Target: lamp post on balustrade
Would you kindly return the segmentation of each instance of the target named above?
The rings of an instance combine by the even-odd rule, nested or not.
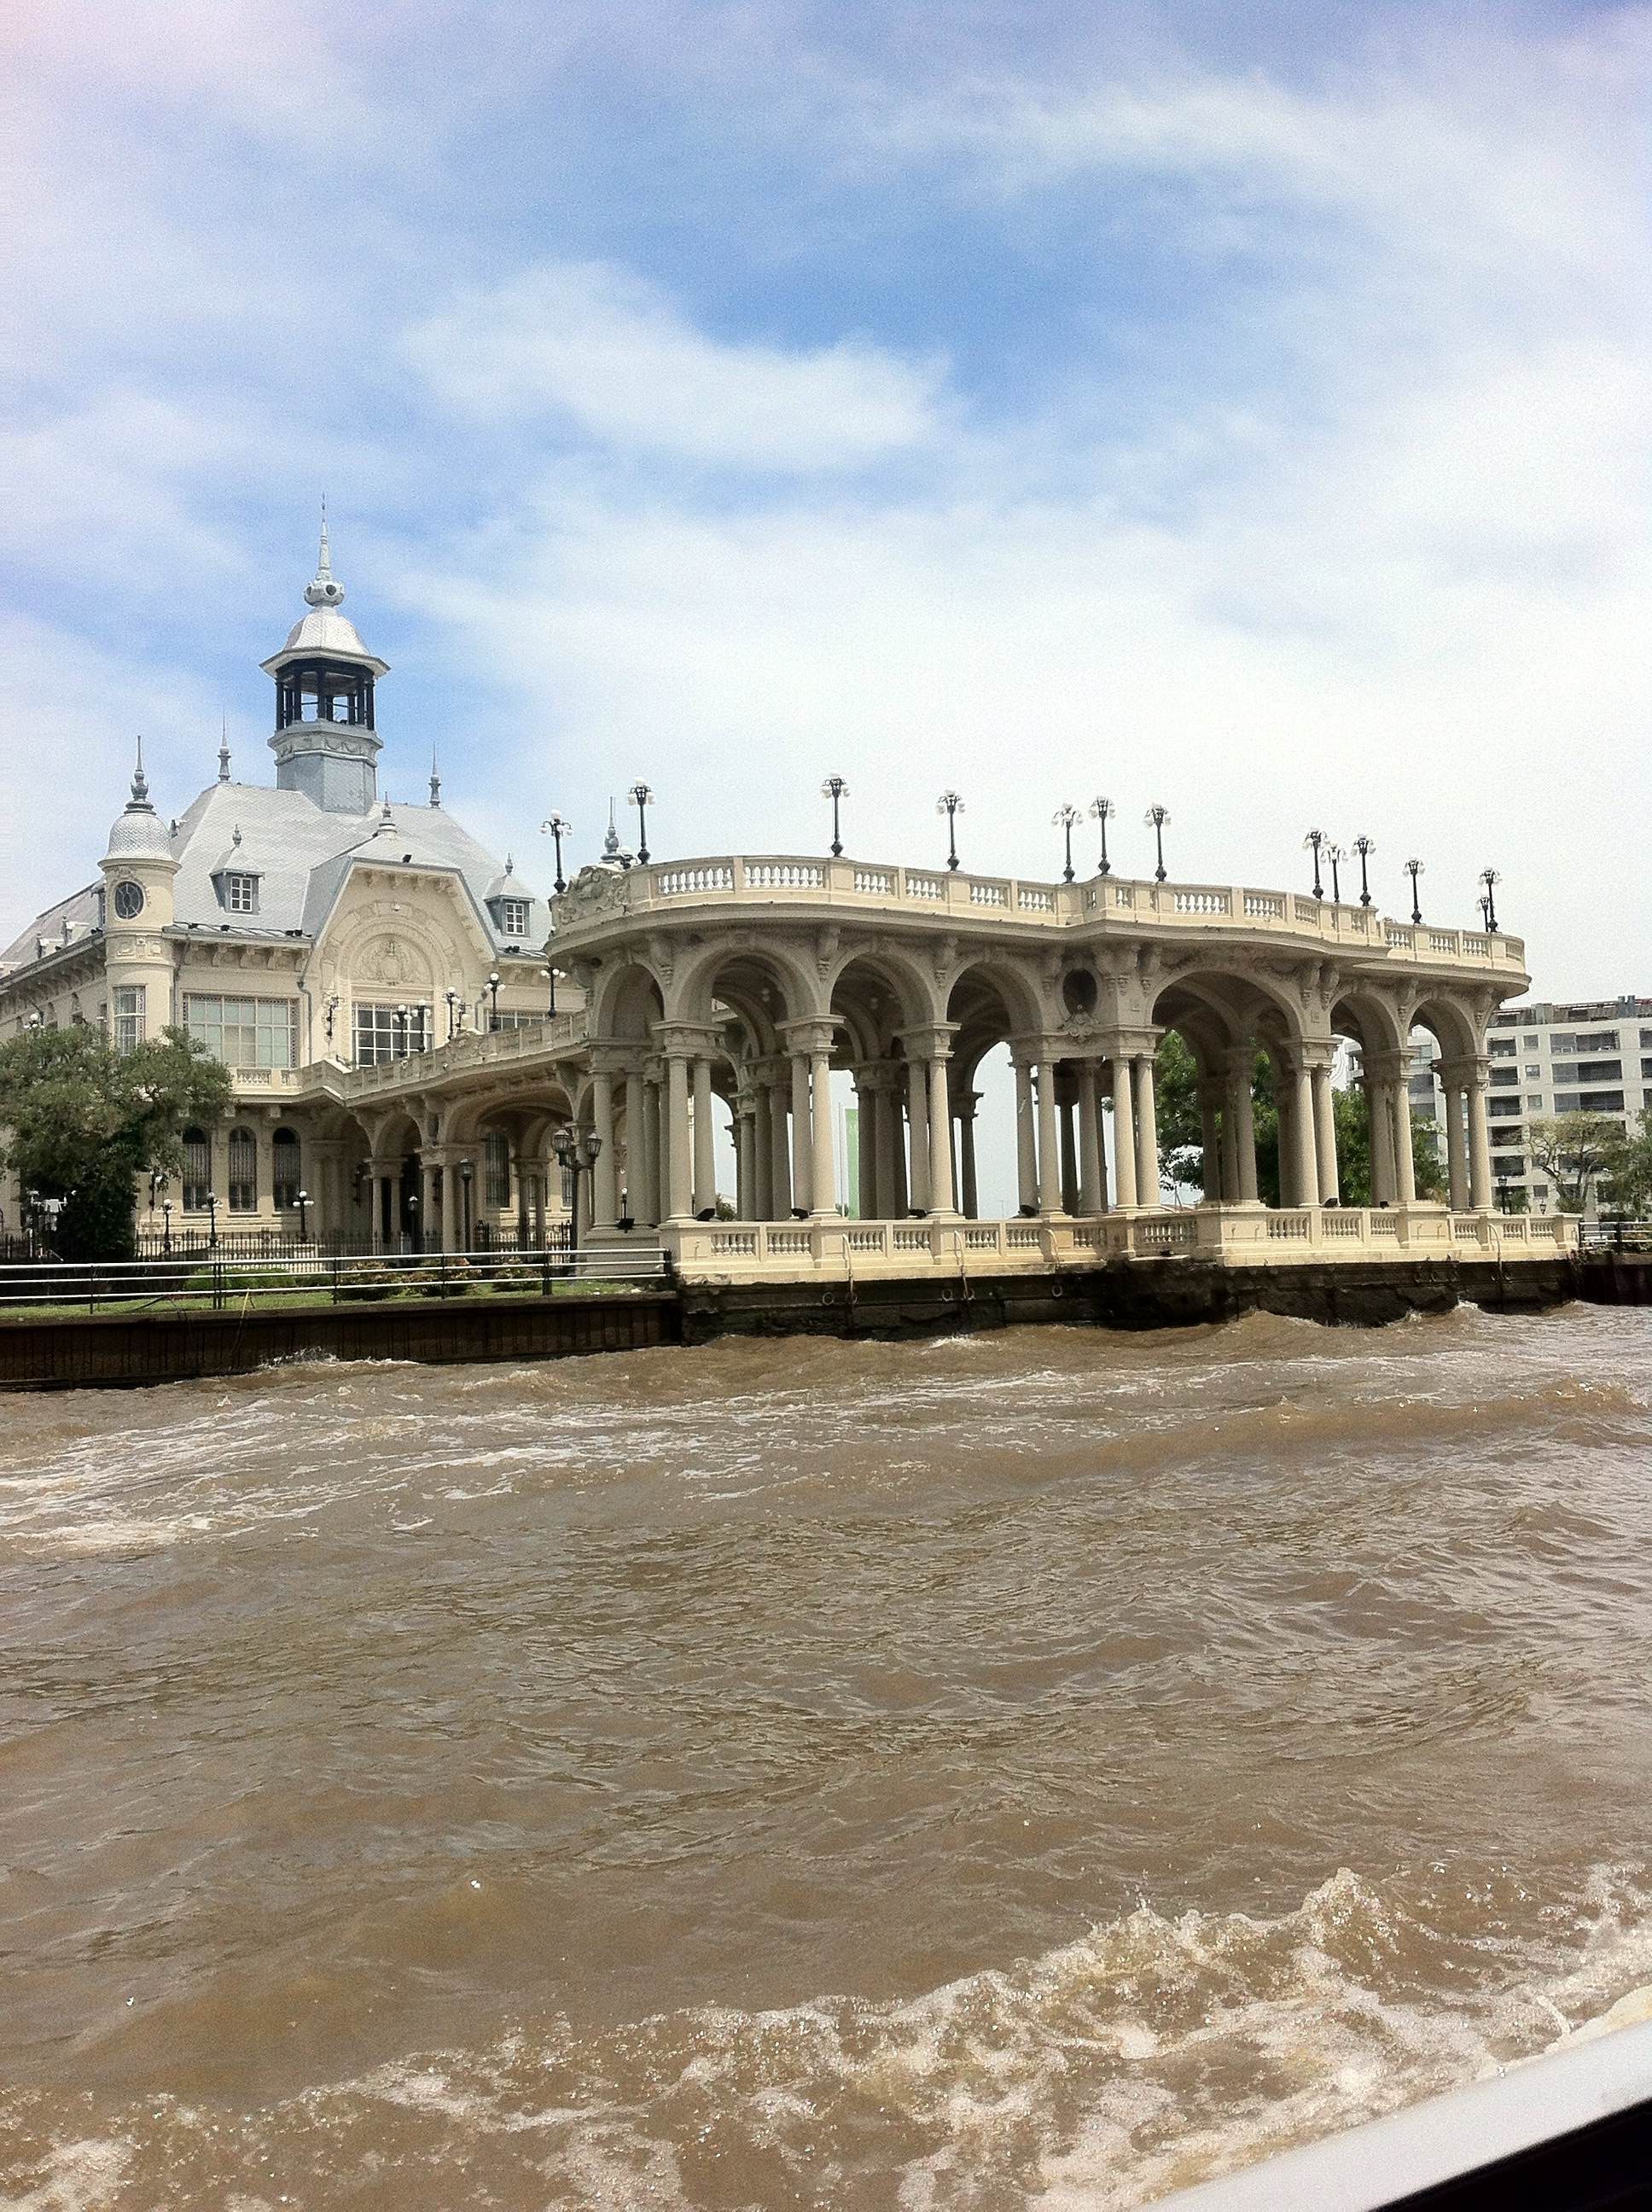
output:
[[[1052,825],[1063,830],[1065,841],[1065,862],[1062,880],[1069,884],[1073,881],[1075,872],[1072,861],[1072,830],[1081,818],[1078,809],[1070,804],[1063,804],[1052,817]]]
[[[555,970],[549,963],[542,967],[541,975],[547,985],[548,999],[546,1019],[554,1019],[556,1012],[555,979]]]
[[[497,1031],[499,1027],[498,997],[501,980],[497,970],[494,969],[487,976],[487,985],[490,1000],[489,1031]]]
[[[396,1057],[405,1060],[408,1050],[408,1036],[409,1009],[405,1004],[398,1004],[394,1012],[397,1043]]]
[[[1494,896],[1495,885],[1501,880],[1499,872],[1489,867],[1481,872],[1479,880],[1485,888],[1484,906],[1487,932],[1491,934],[1498,933]]]
[[[850,794],[847,781],[840,776],[829,775],[824,781],[821,787],[822,796],[829,799],[832,806],[832,840],[829,850],[833,858],[841,857],[843,849],[841,838],[840,818],[841,801]]]
[[[937,813],[947,817],[949,825],[949,853],[947,865],[949,871],[957,872],[959,863],[956,843],[956,816],[964,810],[964,803],[960,795],[949,788],[942,793],[937,802]]]
[[[1370,854],[1376,849],[1374,841],[1363,834],[1354,841],[1353,849],[1359,858],[1361,874],[1360,904],[1368,908],[1373,902],[1369,889],[1368,874],[1368,863]]]
[[[562,846],[564,838],[571,835],[571,826],[557,811],[541,824],[541,834],[549,834],[553,837],[555,850],[555,890],[557,894],[564,892],[567,887],[563,874]]]
[[[1412,900],[1412,921],[1414,926],[1420,926],[1423,919],[1420,906],[1418,879],[1421,874],[1425,872],[1424,865],[1420,860],[1412,859],[1404,863],[1404,869],[1411,879]]]
[[[1097,796],[1090,804],[1088,813],[1099,823],[1101,848],[1098,872],[1103,878],[1110,873],[1110,864],[1107,847],[1107,822],[1117,812],[1114,805],[1109,799]]]
[[[1347,855],[1340,846],[1333,842],[1327,841],[1325,847],[1325,857],[1331,871],[1332,900],[1333,905],[1340,905],[1339,866]]]
[[[647,865],[650,858],[647,844],[646,811],[653,799],[653,794],[646,782],[639,781],[632,786],[628,794],[629,801],[636,807],[639,817],[639,843],[636,858],[639,864]]]
[[[456,1032],[456,1009],[459,994],[452,987],[443,994],[447,1011],[447,1039],[450,1043],[453,1041]]]
[[[1156,805],[1149,808],[1144,818],[1145,826],[1153,827],[1156,836],[1157,862],[1155,881],[1162,884],[1167,879],[1163,852],[1163,828],[1170,818],[1168,810],[1161,805]]]
[[[1321,868],[1321,850],[1327,841],[1325,833],[1317,829],[1312,829],[1303,840],[1304,849],[1311,849],[1314,858],[1313,896],[1317,900],[1322,900],[1324,896]]]

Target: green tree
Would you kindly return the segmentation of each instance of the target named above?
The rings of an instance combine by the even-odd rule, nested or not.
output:
[[[1652,1107],[1643,1108],[1635,1130],[1610,1146],[1605,1165],[1605,1180],[1601,1194],[1604,1206],[1613,1213],[1624,1218],[1643,1219],[1652,1215]]]
[[[1530,1121],[1527,1143],[1534,1167],[1548,1177],[1554,1187],[1558,1211],[1570,1213],[1582,1212],[1593,1187],[1600,1181],[1625,1144],[1620,1124],[1611,1116],[1594,1113],[1572,1112]]]
[[[23,1188],[62,1202],[55,1241],[64,1259],[103,1260],[132,1256],[137,1177],[182,1169],[182,1131],[193,1122],[210,1126],[222,1118],[231,1101],[231,1084],[226,1070],[182,1030],[173,1029],[123,1054],[114,1051],[97,1030],[80,1024],[63,1030],[33,1029],[0,1048],[0,1164],[15,1171]]]

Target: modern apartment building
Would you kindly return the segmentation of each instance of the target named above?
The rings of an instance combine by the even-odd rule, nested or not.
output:
[[[1627,995],[1613,1000],[1509,1005],[1492,1016],[1489,1024],[1490,1086],[1487,1109],[1494,1178],[1512,1203],[1539,1212],[1553,1209],[1554,1194],[1542,1173],[1534,1170],[1526,1139],[1530,1121],[1576,1111],[1606,1114],[1630,1128],[1652,1098],[1652,998]],[[1414,1060],[1410,1087],[1413,1109],[1444,1121],[1444,1094],[1435,1071],[1436,1042],[1431,1036],[1413,1038]]]

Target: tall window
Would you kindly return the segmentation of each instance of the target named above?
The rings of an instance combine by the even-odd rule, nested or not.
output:
[[[232,1067],[289,1068],[296,1065],[298,1006],[296,1000],[241,998],[193,994],[185,996],[185,1024],[190,1034],[225,1065]]]
[[[486,1135],[483,1150],[485,1203],[489,1208],[501,1209],[509,1206],[511,1194],[508,1139],[503,1133],[495,1132]]]
[[[183,1132],[183,1206],[185,1212],[205,1212],[211,1185],[211,1146],[207,1133],[194,1126]]]
[[[355,1003],[354,1009],[355,1058],[358,1066],[386,1063],[405,1054],[429,1049],[430,1008],[419,1005],[407,1005],[400,1012],[395,1005]]]
[[[228,1203],[231,1212],[247,1212],[257,1211],[258,1200],[256,1137],[251,1129],[239,1127],[231,1130],[228,1140]]]
[[[114,1018],[114,1039],[116,1049],[124,1054],[131,1051],[143,1040],[146,1033],[146,986],[118,987],[113,993]]]
[[[301,1186],[301,1151],[299,1137],[294,1130],[283,1127],[275,1130],[272,1143],[272,1199],[276,1210],[291,1210],[296,1207],[298,1193]]]

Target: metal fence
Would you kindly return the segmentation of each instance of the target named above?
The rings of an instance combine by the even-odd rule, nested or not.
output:
[[[1652,1252],[1652,1221],[1613,1220],[1582,1223],[1579,1231],[1582,1250]]]
[[[344,1304],[496,1295],[548,1295],[573,1285],[596,1289],[660,1282],[670,1273],[665,1254],[650,1247],[551,1251],[493,1247],[458,1254],[337,1254],[311,1248],[299,1253],[246,1258],[215,1253],[179,1255],[125,1262],[75,1264],[32,1259],[0,1267],[0,1310],[84,1310],[196,1309],[216,1310],[285,1302]]]
[[[135,1238],[135,1257],[143,1260],[197,1257],[257,1261],[289,1258],[380,1256],[381,1250],[398,1257],[435,1257],[437,1247],[435,1237],[422,1238],[404,1232],[388,1247],[376,1251],[370,1237],[330,1235],[305,1237],[274,1231],[231,1232],[214,1237],[207,1230],[164,1232],[142,1231]],[[548,1224],[543,1235],[520,1239],[514,1233],[496,1235],[477,1231],[473,1249],[493,1256],[548,1253],[556,1257],[571,1250],[571,1229],[567,1223]],[[46,1255],[21,1252],[9,1255],[0,1250],[0,1258]]]

